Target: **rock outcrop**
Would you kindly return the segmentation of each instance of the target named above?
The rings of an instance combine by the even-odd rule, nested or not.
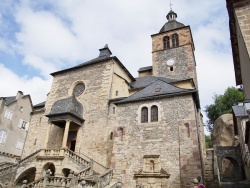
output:
[[[213,147],[213,145],[220,146],[233,146],[235,145],[234,132],[233,122],[233,118],[232,114],[226,114],[222,115],[218,118],[216,120],[214,124],[213,130],[211,134],[210,148],[211,147]]]

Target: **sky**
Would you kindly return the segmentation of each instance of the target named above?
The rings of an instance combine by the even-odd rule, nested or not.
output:
[[[1,0],[0,5],[0,97],[15,96],[18,90],[31,95],[33,105],[45,101],[51,86],[53,78],[50,73],[74,66],[99,56],[99,50],[107,43],[114,56],[118,57],[135,78],[139,68],[152,65],[152,46],[151,35],[156,34],[167,21],[166,16],[170,9],[170,0],[38,0]],[[228,15],[226,7],[226,0],[172,0],[172,8],[178,15],[177,21],[191,27],[195,48],[200,99],[203,116],[205,106],[213,103],[214,94],[223,94],[227,87],[235,86],[235,81],[228,23]]]

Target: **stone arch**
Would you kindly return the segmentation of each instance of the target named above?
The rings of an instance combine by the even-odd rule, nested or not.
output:
[[[238,180],[242,179],[242,172],[241,165],[240,161],[236,158],[232,156],[225,155],[221,157],[220,156],[219,163],[220,176],[222,180],[233,179]],[[233,166],[233,170],[234,174],[230,176],[224,172],[223,171],[224,167],[223,169],[223,164],[225,160],[225,159],[231,162],[232,166]]]
[[[45,164],[42,169],[43,169],[43,175],[45,175],[47,170],[50,170],[51,174],[49,175],[54,176],[55,176],[56,169],[54,164],[50,162],[49,162]]]
[[[22,172],[18,177],[15,182],[16,187],[17,186],[20,186],[21,188],[21,184],[22,186],[24,180],[27,180],[27,183],[33,182],[35,179],[36,172],[36,168],[35,167],[31,167],[27,169]]]
[[[227,181],[228,179],[239,180],[243,180],[244,178],[244,171],[243,162],[241,158],[240,147],[239,145],[235,146],[216,146],[215,149],[217,157],[218,169],[219,167],[219,173],[221,181]],[[223,174],[223,160],[225,160],[225,159],[231,162],[234,171],[235,171],[234,176],[228,177],[227,178],[227,174]]]
[[[68,177],[68,176],[70,173],[71,169],[69,168],[63,168],[62,170],[62,174],[64,177]]]

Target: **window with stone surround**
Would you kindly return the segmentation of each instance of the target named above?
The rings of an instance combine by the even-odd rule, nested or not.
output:
[[[178,33],[177,35],[176,33],[172,35],[172,47],[176,47],[179,46],[179,40]]]
[[[147,107],[143,107],[141,110],[141,123],[145,123],[148,122],[148,108]]]
[[[154,104],[151,108],[151,122],[157,122],[158,120],[158,107],[155,105]]]
[[[169,49],[170,47],[170,40],[169,36],[165,36],[163,39],[163,43],[164,49]]]
[[[140,106],[138,110],[138,123],[143,123],[143,124],[152,122],[153,123],[158,122],[160,118],[159,113],[159,108],[160,110],[159,104],[155,103],[150,103],[152,104],[145,104]]]

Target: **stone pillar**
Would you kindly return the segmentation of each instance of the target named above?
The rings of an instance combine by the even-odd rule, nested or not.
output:
[[[44,148],[47,148],[49,139],[49,135],[51,128],[52,124],[51,121],[48,125],[45,139],[44,144]]]
[[[69,132],[70,120],[67,120],[66,123],[64,133],[62,145],[62,148],[67,148],[66,143],[67,145],[68,134]]]

